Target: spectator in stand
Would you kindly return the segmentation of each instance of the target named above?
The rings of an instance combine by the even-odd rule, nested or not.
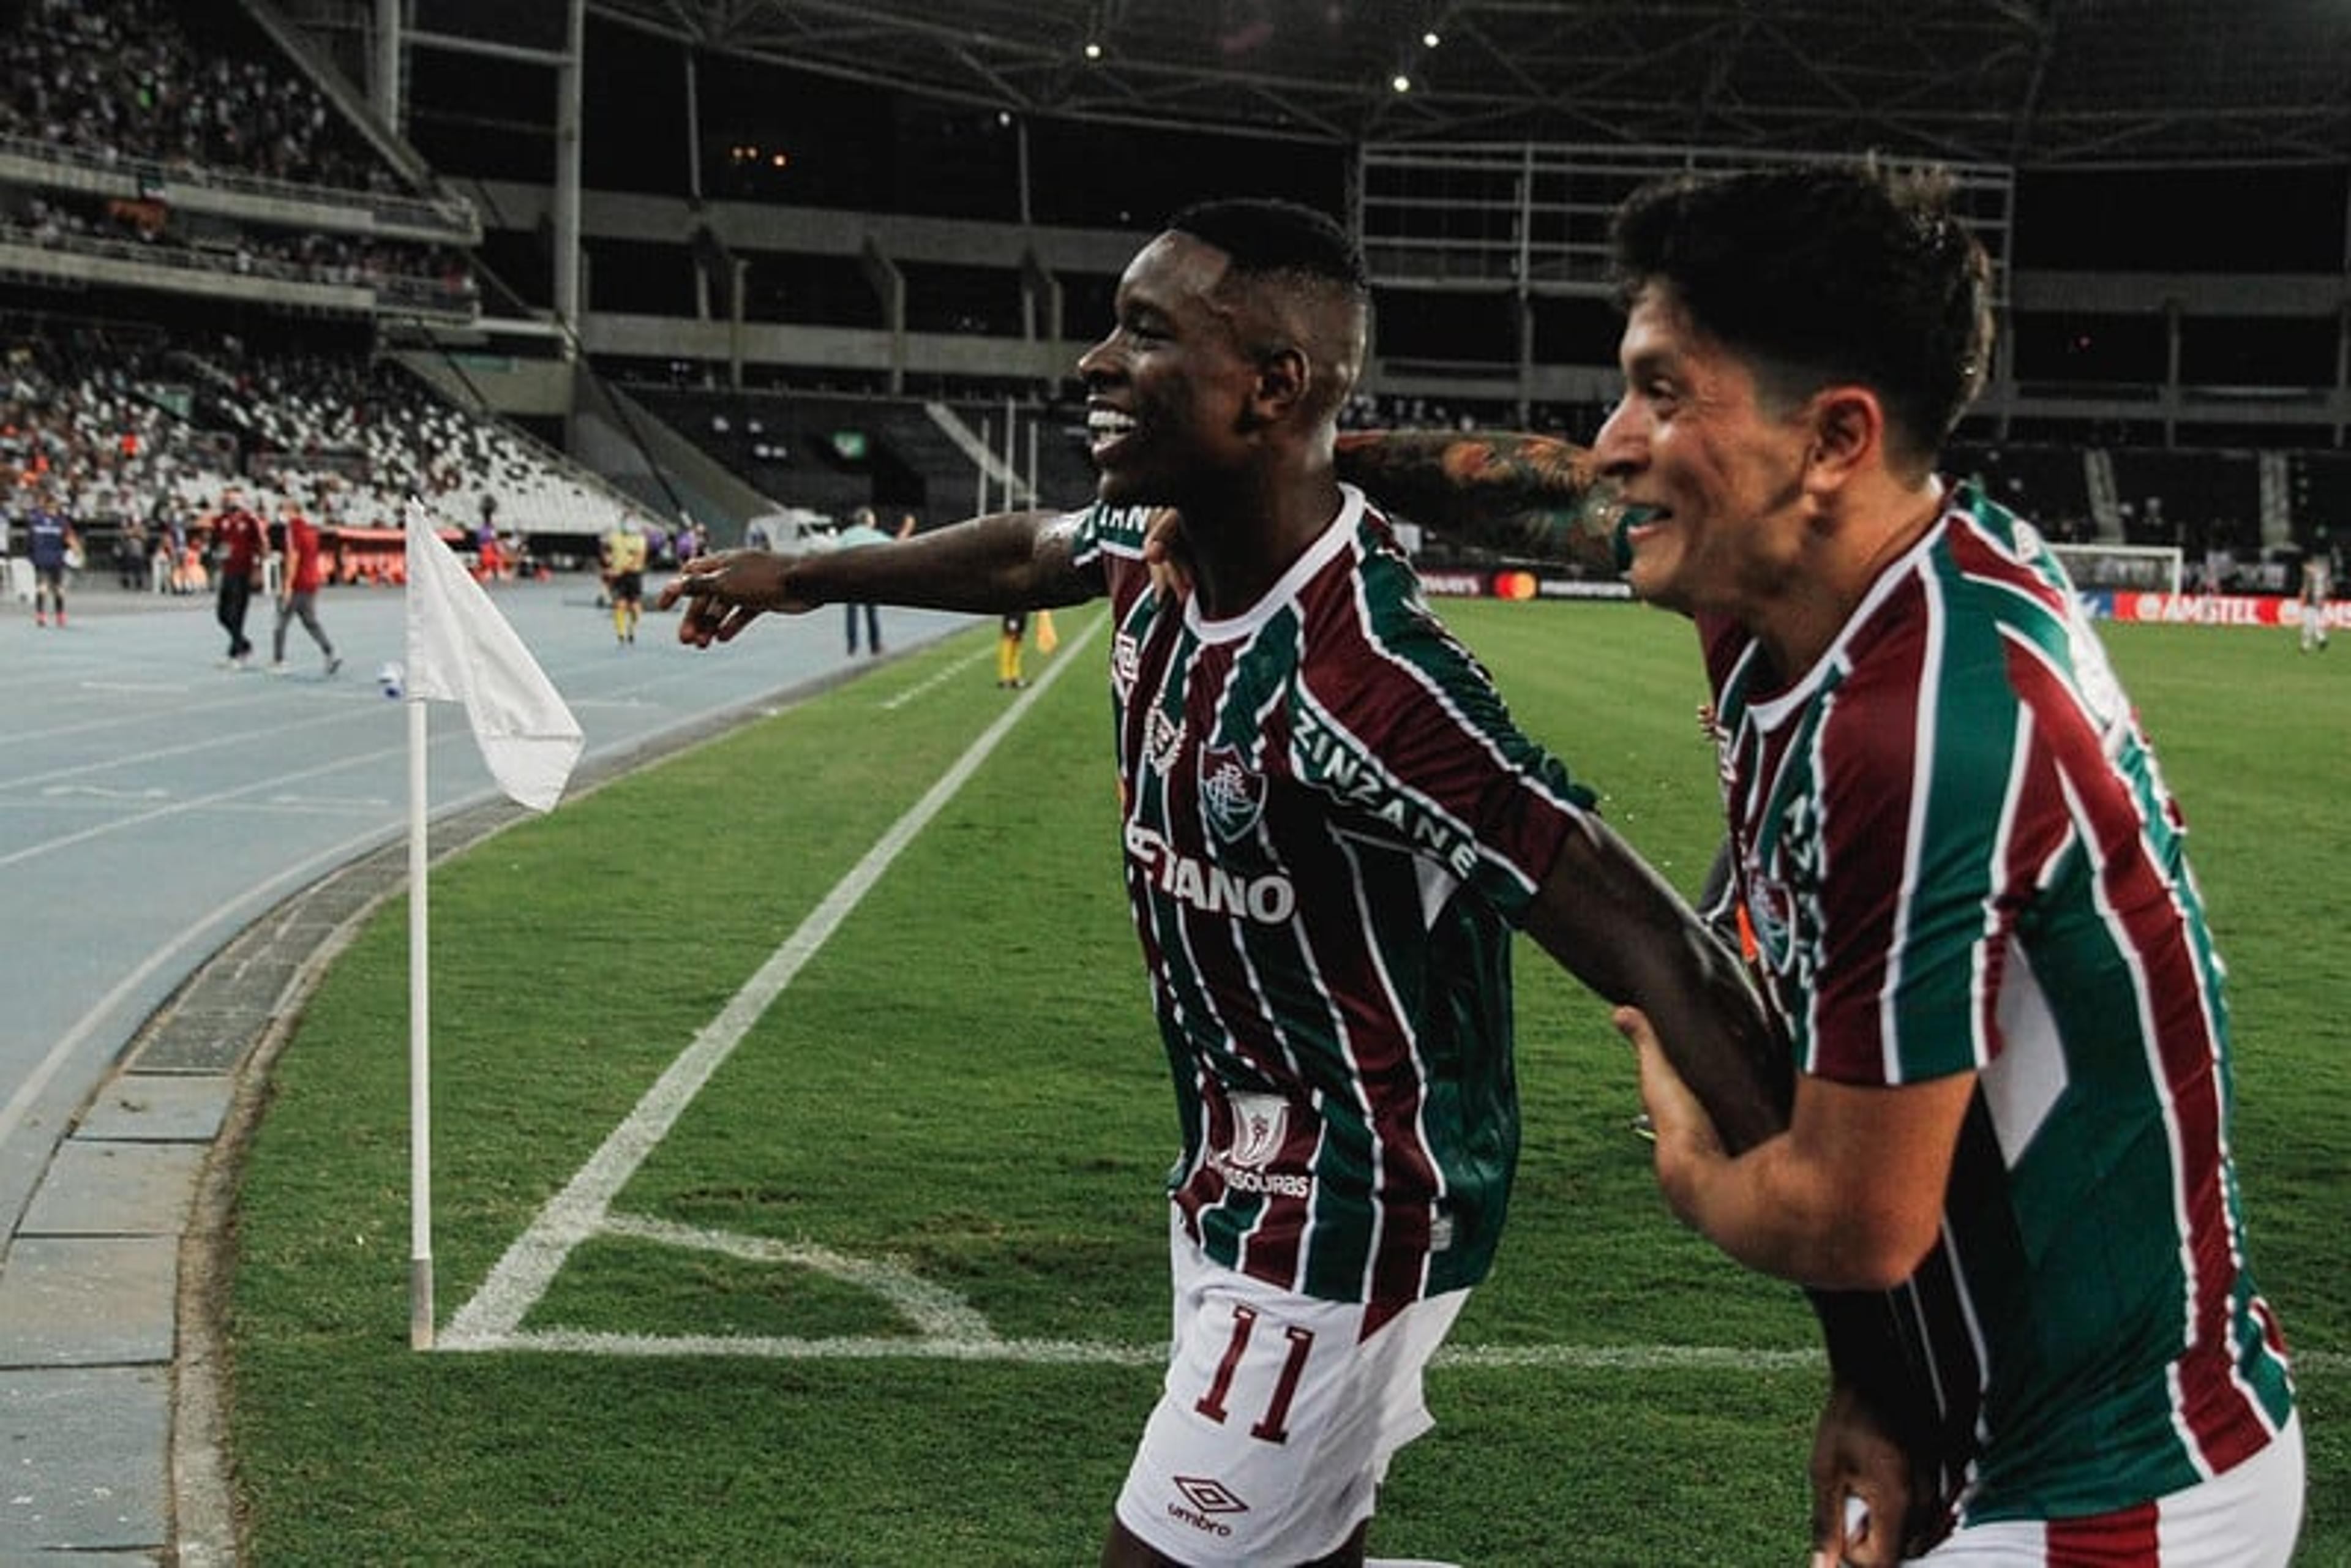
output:
[[[319,623],[315,608],[316,593],[325,580],[319,533],[290,496],[282,502],[281,512],[285,556],[273,643],[272,674],[284,674],[287,634],[290,622],[298,619],[324,656],[324,675],[333,676],[342,664]]]
[[[266,529],[258,517],[246,507],[242,488],[232,486],[223,492],[219,509],[211,519],[210,529],[217,562],[216,619],[230,639],[223,667],[250,669],[253,645],[245,631],[253,589],[262,581],[269,549]]]
[[[0,427],[0,472],[38,467],[51,495],[122,486],[159,497],[211,497],[236,479],[204,427],[234,429],[237,444],[258,456],[334,454],[350,458],[340,507],[351,519],[396,518],[408,494],[449,497],[496,484],[502,558],[516,536],[535,528],[601,533],[629,509],[622,499],[590,486],[496,420],[452,406],[399,365],[370,362],[363,352],[259,352],[232,339],[172,338],[143,326],[117,338],[110,329],[85,325],[64,330],[37,325],[4,340],[10,373]],[[162,412],[164,388],[194,386],[195,414],[185,421]],[[167,555],[161,571],[167,586],[177,558]],[[312,518],[331,536],[325,507]]]

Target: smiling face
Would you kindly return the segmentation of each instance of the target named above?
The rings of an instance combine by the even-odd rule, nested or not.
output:
[[[1101,499],[1116,505],[1184,504],[1186,493],[1207,476],[1229,473],[1248,457],[1255,421],[1250,405],[1258,385],[1257,364],[1245,349],[1247,290],[1224,287],[1230,260],[1222,250],[1191,235],[1171,231],[1154,239],[1129,265],[1117,289],[1114,328],[1079,360],[1078,369],[1088,388],[1089,429]]]
[[[1813,511],[1802,482],[1816,432],[1807,404],[1784,409],[1762,393],[1751,367],[1694,325],[1667,286],[1652,283],[1636,296],[1619,347],[1626,390],[1593,443],[1599,462],[1623,486],[1625,499],[1646,514],[1625,535],[1633,556],[1628,580],[1636,596],[1673,610],[1725,613],[1752,622],[1801,570]]]

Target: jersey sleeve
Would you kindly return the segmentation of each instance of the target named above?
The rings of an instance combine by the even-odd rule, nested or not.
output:
[[[1072,564],[1081,570],[1100,572],[1113,559],[1141,563],[1144,540],[1158,509],[1150,507],[1115,507],[1099,502],[1081,510],[1066,514],[1055,526],[1071,530]]]
[[[1572,779],[1563,764],[1520,731],[1487,671],[1422,604],[1416,586],[1381,581],[1384,568],[1374,566],[1354,626],[1338,632],[1361,641],[1346,656],[1320,664],[1321,677],[1300,687],[1292,706],[1292,766],[1301,782],[1332,796],[1356,831],[1391,837],[1432,868],[1468,883],[1509,920],[1519,920],[1579,818],[1594,810],[1594,794]]]
[[[1068,530],[1071,539],[1071,564],[1078,573],[1099,580],[1119,616],[1149,587],[1149,575],[1143,559],[1144,542],[1157,509],[1149,507],[1115,507],[1098,502],[1081,510],[1065,514],[1050,527]]]

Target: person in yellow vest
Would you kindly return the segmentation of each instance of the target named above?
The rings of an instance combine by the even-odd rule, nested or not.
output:
[[[642,614],[643,576],[647,559],[647,543],[640,524],[633,518],[622,520],[606,534],[602,542],[603,574],[617,639],[622,644],[632,644]]]
[[[998,688],[1016,689],[1026,685],[1022,674],[1022,650],[1029,619],[1027,612],[1013,612],[1001,616],[997,658]]]

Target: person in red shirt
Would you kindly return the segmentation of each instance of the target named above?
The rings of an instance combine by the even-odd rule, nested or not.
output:
[[[318,620],[314,599],[325,577],[319,530],[302,512],[295,500],[288,497],[281,507],[285,559],[273,643],[272,674],[284,674],[287,635],[290,622],[298,619],[325,658],[324,674],[333,676],[341,663]]]
[[[225,664],[237,669],[249,668],[253,646],[244,629],[254,586],[263,580],[263,564],[268,554],[268,542],[262,520],[245,506],[242,490],[233,486],[223,492],[221,507],[209,524],[219,556],[216,618],[230,638]]]

